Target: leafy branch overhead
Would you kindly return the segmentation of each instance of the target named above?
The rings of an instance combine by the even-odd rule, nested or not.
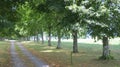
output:
[[[115,27],[115,26],[110,27],[112,26],[110,25],[116,25],[119,23],[117,22],[113,22],[119,17],[112,17],[116,14],[120,14],[120,10],[119,7],[120,7],[119,3],[120,5],[119,1],[106,1],[108,0],[104,1],[98,0],[99,1],[89,0],[91,1],[85,0],[82,1],[78,3],[80,4],[76,3],[78,2],[71,4],[73,5],[67,6],[65,7],[70,10],[74,13],[78,13],[79,14],[79,18],[84,21],[84,23],[88,25],[89,33],[93,36],[97,36],[99,37],[103,35],[104,34],[110,37],[118,36],[120,35],[116,33],[119,33],[117,29],[119,29],[120,26]],[[116,12],[118,13],[115,13]],[[101,30],[98,30],[99,29]]]

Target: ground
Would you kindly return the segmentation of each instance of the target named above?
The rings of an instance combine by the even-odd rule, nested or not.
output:
[[[111,55],[115,57],[115,59],[113,60],[108,60],[102,61],[104,60],[98,60],[98,59],[102,54],[102,46],[100,42],[100,41],[95,43],[93,42],[86,41],[86,42],[83,40],[84,41],[78,44],[79,46],[79,53],[73,54],[72,55],[72,62],[74,63],[71,63],[71,56],[72,46],[72,42],[62,42],[62,49],[56,49],[56,45],[58,43],[55,41],[52,42],[52,46],[51,47],[47,46],[47,42],[44,43],[46,44],[36,43],[35,43],[31,41],[26,41],[22,42],[22,45],[26,48],[34,55],[38,58],[42,60],[50,65],[50,67],[120,67],[120,48],[119,41],[118,38],[116,42],[116,40],[111,40],[110,44],[111,54]],[[1,65],[0,67],[13,67],[13,64],[11,60],[10,47],[10,42],[1,41],[0,44],[0,65]],[[29,58],[25,56],[23,52],[22,52],[20,47],[17,45],[15,45],[16,51],[18,54],[20,58],[24,59],[25,60],[21,60],[28,66],[26,67],[35,67],[35,64],[32,62],[31,62]]]
[[[56,40],[55,42],[52,42],[52,47],[47,46],[47,42],[43,45],[39,43],[27,42],[24,43],[24,46],[28,49],[35,55],[43,59],[47,62],[48,62],[51,67],[119,67],[120,65],[120,55],[119,57],[120,53],[119,54],[120,50],[119,40],[115,42],[112,39],[110,43],[111,55],[115,57],[115,60],[111,60],[107,61],[109,60],[104,61],[102,60],[98,60],[98,59],[102,54],[102,47],[101,43],[99,43],[100,41],[96,43],[92,43],[94,42],[90,43],[89,41],[89,44],[87,40],[87,42],[83,42],[78,44],[79,46],[79,53],[77,54],[73,54],[73,64],[71,64],[71,59],[72,43],[70,42],[63,42],[62,45],[62,49],[56,49],[56,44],[57,44]]]
[[[17,41],[11,40],[10,42],[11,42],[11,49],[10,48],[11,58],[13,63],[13,67],[49,67],[49,65],[41,60],[42,60],[33,55],[31,52],[28,51],[26,48],[24,48],[24,46],[21,44],[21,42],[17,42]],[[20,55],[19,55],[20,53],[16,50],[16,48],[18,46],[19,49],[19,48],[22,54],[23,55],[29,60],[26,62],[24,60],[26,60],[23,57],[20,57]],[[31,62],[31,64],[33,64],[34,66],[30,66],[29,64],[25,64],[29,62],[30,63]],[[16,47],[15,46],[16,46]],[[29,65],[29,66],[28,66]]]
[[[10,46],[9,42],[0,41],[0,67],[12,67],[12,66],[11,62],[12,64],[11,60],[10,51]]]

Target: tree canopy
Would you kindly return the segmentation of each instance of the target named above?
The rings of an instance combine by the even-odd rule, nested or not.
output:
[[[87,34],[88,34],[94,38],[102,39],[103,41],[103,45],[105,46],[109,46],[104,44],[108,44],[108,42],[107,42],[109,38],[119,37],[120,35],[120,11],[120,1],[118,0],[75,0],[23,0],[4,0],[0,2],[0,37],[5,37],[3,36],[12,37],[28,37],[41,35],[43,41],[43,33],[46,32],[48,36],[48,45],[51,46],[51,36],[57,36],[58,38],[58,43],[57,47],[61,48],[60,47],[61,39],[63,36],[72,36],[73,40],[73,52],[78,52],[77,41],[78,38]],[[39,39],[39,37],[36,38]]]

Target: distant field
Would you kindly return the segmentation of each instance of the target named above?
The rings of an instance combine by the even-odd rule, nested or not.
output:
[[[0,67],[12,67],[11,64],[10,53],[9,49],[10,47],[10,43],[4,41],[0,41]]]
[[[73,54],[73,64],[71,64],[71,56],[72,46],[72,42],[68,41],[64,42],[66,41],[62,42],[62,49],[56,49],[56,46],[57,42],[55,41],[52,42],[52,47],[47,46],[47,42],[45,42],[45,44],[36,43],[32,42],[24,42],[24,46],[29,49],[32,53],[49,63],[50,66],[53,67],[120,67],[120,47],[119,43],[116,42],[119,42],[118,38],[115,42],[115,40],[111,40],[112,42],[110,43],[111,55],[113,55],[115,58],[115,60],[106,61],[98,60],[98,56],[99,58],[102,54],[102,44],[101,46],[99,42],[101,41],[97,42],[99,43],[96,42],[95,44],[94,41],[90,43],[87,39],[86,42],[84,41],[78,44],[79,48],[79,53],[77,54]]]
[[[96,44],[100,44],[101,46],[102,42],[101,40],[96,40],[96,43],[94,39],[78,39],[78,43],[83,43]],[[120,38],[113,38],[115,39],[110,39],[109,42],[111,45],[120,45]],[[64,42],[72,42],[72,39],[67,39],[69,40],[66,39],[61,40]],[[56,41],[58,40],[54,40],[52,41]]]

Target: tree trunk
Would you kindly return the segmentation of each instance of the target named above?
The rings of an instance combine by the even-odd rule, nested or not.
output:
[[[109,50],[108,37],[104,36],[103,39],[102,43],[103,41],[103,55],[101,56],[105,57],[108,57],[110,54]]]
[[[49,27],[48,38],[48,46],[51,46],[51,29]]]
[[[24,37],[21,37],[21,41],[24,41]]]
[[[37,33],[36,38],[37,44],[39,41],[39,37]]]
[[[0,41],[2,41],[2,37],[0,37]]]
[[[56,33],[58,33],[58,42],[57,49],[60,49],[61,47],[61,36],[60,32],[61,34],[60,30]]]
[[[103,36],[102,43],[103,41],[103,53],[101,57],[98,59],[107,60],[114,59],[114,57],[110,55],[110,53],[108,41],[108,37],[107,36]]]
[[[36,40],[35,35],[34,37],[33,35],[34,39],[34,43]]]
[[[42,44],[44,44],[44,36],[43,38],[44,35],[42,30],[41,33]]]
[[[73,30],[72,32],[73,40],[73,53],[78,53],[78,49],[77,38],[77,33],[78,31],[77,30]]]
[[[26,39],[27,38],[23,37],[23,41],[26,41]]]
[[[25,41],[27,41],[27,37],[25,37]]]
[[[27,37],[27,41],[30,41],[30,37],[28,35]]]

